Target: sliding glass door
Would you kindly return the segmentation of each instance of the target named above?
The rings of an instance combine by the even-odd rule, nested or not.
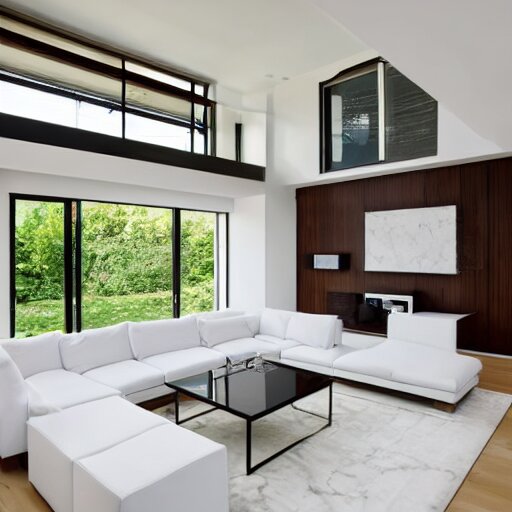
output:
[[[173,316],[172,210],[168,209],[105,203],[82,202],[82,249],[81,254],[82,276],[82,329],[100,327],[124,321],[138,321],[168,318]]]
[[[156,320],[226,307],[227,215],[219,213],[77,200],[11,195],[11,263],[11,334],[17,337],[31,336],[54,330],[69,332],[101,327],[124,321]]]
[[[16,200],[14,211],[15,221],[14,238],[15,258],[13,272],[15,297],[11,305],[14,323],[12,329],[17,337],[31,336],[54,330],[65,330],[65,247],[65,233],[64,229],[65,205],[64,201],[44,200]]]

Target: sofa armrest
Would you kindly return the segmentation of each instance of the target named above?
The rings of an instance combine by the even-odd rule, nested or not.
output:
[[[27,451],[27,432],[26,422],[28,418],[28,393],[26,384],[19,369],[11,358],[4,349],[0,345],[0,457],[4,458]]]
[[[430,346],[451,352],[455,352],[457,347],[457,321],[465,315],[457,315],[438,313],[417,313],[413,314],[397,313],[393,313],[388,316],[388,339],[393,340],[406,341]]]

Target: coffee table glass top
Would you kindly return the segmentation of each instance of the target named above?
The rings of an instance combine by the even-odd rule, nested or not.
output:
[[[165,383],[170,387],[189,396],[211,404],[246,419],[256,419],[295,401],[327,387],[331,381],[330,377],[305,371],[298,369],[279,366],[269,363],[265,363],[265,371],[259,371],[252,369],[247,369],[231,372],[224,368]]]

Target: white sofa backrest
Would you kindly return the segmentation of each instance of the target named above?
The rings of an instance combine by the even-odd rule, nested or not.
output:
[[[245,312],[241,310],[237,310],[230,308],[224,309],[198,313],[194,313],[187,316],[193,317],[197,319],[212,319],[227,318],[245,315]]]
[[[406,341],[434,347],[452,352],[456,352],[457,336],[457,320],[449,315],[442,317],[441,315],[435,316],[423,316],[415,314],[392,313],[388,317],[388,327],[387,336],[389,340],[395,340]]]
[[[286,339],[290,339],[309,346],[326,349],[331,349],[334,345],[336,339],[337,323],[338,319],[336,315],[307,314],[305,313],[294,313],[289,321],[286,333]]]
[[[254,315],[245,315],[229,318],[207,319],[199,319],[198,322],[201,340],[205,346],[212,347],[221,343],[237,339],[254,337],[259,331],[259,317]]]
[[[5,350],[10,356],[17,366],[22,374],[23,378],[27,378],[37,373],[63,368],[61,357],[59,350],[59,343],[63,337],[62,333],[56,331],[24,339],[11,339],[0,342]]]
[[[0,457],[5,458],[26,451],[27,445],[26,422],[28,418],[28,396],[26,384],[19,369],[13,360],[5,350],[0,345]]]
[[[185,318],[131,323],[129,327],[129,334],[131,346],[136,359],[141,360],[151,356],[173,351],[197,347],[200,346],[200,340],[197,320],[194,316],[184,317]]]
[[[134,358],[131,349],[128,334],[128,322],[102,328],[87,330],[77,333],[65,335],[60,344],[60,349],[64,368],[77,373],[82,374],[89,370],[110,364],[127,360]]]
[[[273,336],[278,338],[285,339],[288,324],[294,312],[290,311],[266,308],[261,313],[259,334]]]
[[[334,346],[342,345],[343,327],[343,320],[341,319],[337,319],[336,321],[335,332]]]

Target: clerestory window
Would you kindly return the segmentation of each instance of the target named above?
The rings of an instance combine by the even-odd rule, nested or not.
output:
[[[206,155],[214,154],[213,122],[215,103],[208,98],[209,83],[166,70],[103,49],[14,16],[0,13],[0,112],[2,113],[113,136]]]
[[[328,172],[366,165],[437,155],[437,101],[411,81],[390,64],[382,59],[373,61],[342,72],[331,79],[320,84],[321,129],[320,137],[321,161],[321,172]]]

